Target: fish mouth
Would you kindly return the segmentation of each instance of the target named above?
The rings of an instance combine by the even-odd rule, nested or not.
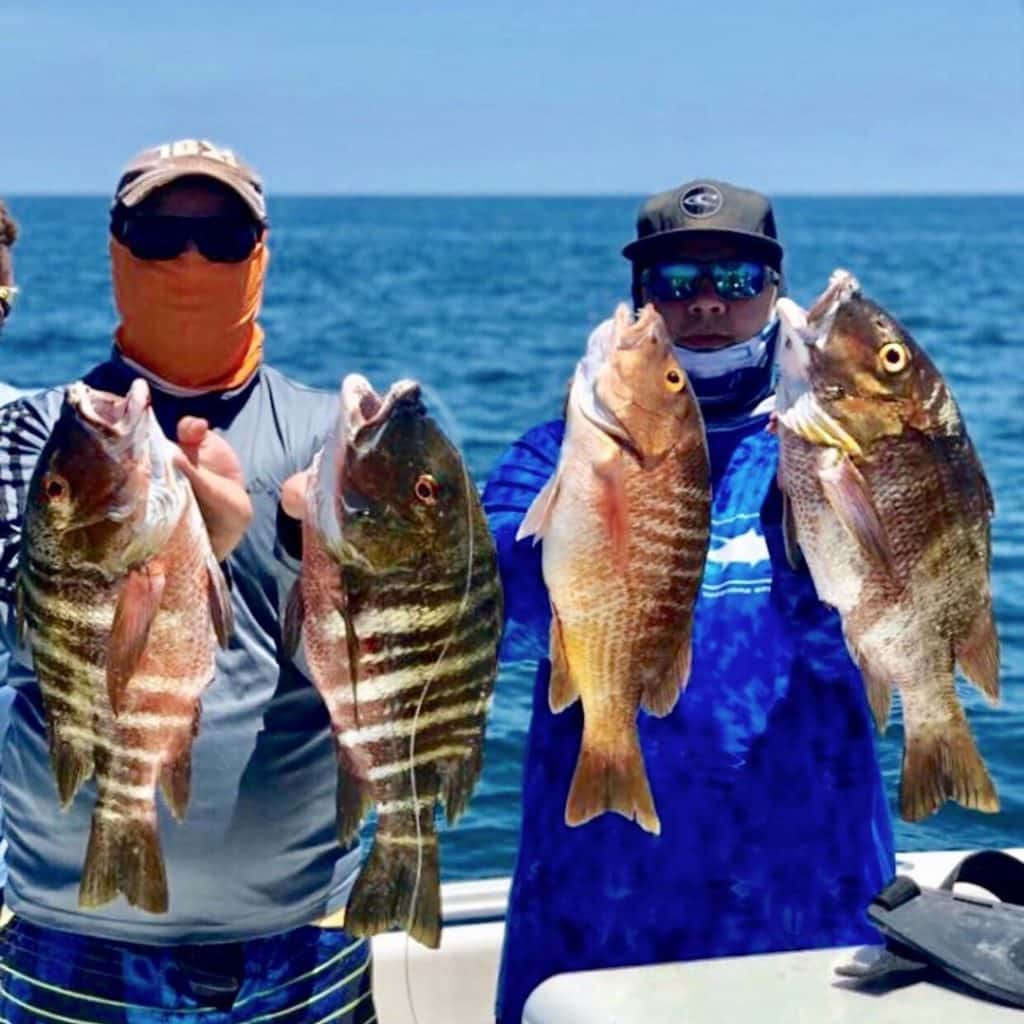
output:
[[[67,391],[67,400],[83,423],[94,431],[115,440],[130,438],[151,407],[151,393],[147,382],[141,378],[135,378],[125,397],[92,388],[80,381],[70,385]]]
[[[812,444],[836,448],[850,456],[861,456],[864,452],[856,439],[819,403],[811,385],[812,356],[815,351],[822,352],[827,344],[836,317],[842,305],[861,292],[860,283],[849,271],[838,269],[833,272],[826,288],[811,307],[806,311],[791,299],[784,297],[777,300],[775,309],[780,325],[779,369],[780,375],[777,396],[778,420],[789,430]]]
[[[408,379],[399,380],[392,385],[384,396],[379,395],[364,376],[357,374],[349,374],[342,383],[341,394],[344,427],[348,441],[361,447],[371,443],[379,434],[380,430],[398,410],[422,408],[421,387],[418,382]]]

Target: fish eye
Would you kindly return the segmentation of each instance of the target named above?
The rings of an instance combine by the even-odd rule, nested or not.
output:
[[[53,474],[49,474],[44,478],[43,493],[48,500],[59,500],[65,497],[67,490],[67,485],[65,480],[60,476]]]
[[[879,350],[879,355],[883,368],[890,373],[898,373],[906,367],[909,361],[909,355],[904,345],[894,342],[889,342]]]
[[[417,479],[415,484],[414,491],[416,498],[424,504],[429,505],[434,505],[437,501],[439,493],[439,486],[435,478],[429,474],[422,474]]]
[[[685,380],[682,374],[678,369],[672,368],[667,371],[665,375],[665,383],[668,390],[672,392],[678,392],[684,389],[685,385]]]

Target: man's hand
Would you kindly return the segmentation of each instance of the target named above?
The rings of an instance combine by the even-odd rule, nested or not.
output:
[[[305,496],[309,471],[308,469],[290,476],[284,483],[281,492],[280,503],[284,512],[293,519],[303,520],[305,511]]]
[[[242,468],[235,452],[226,440],[211,430],[207,420],[185,416],[178,422],[178,451],[175,456],[175,464],[190,481],[209,534],[215,556],[220,562],[238,545],[253,517],[252,503],[245,490]]]

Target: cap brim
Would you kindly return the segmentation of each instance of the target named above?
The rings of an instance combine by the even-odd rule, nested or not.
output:
[[[245,203],[259,223],[266,223],[266,206],[262,193],[236,174],[232,169],[201,157],[185,157],[176,159],[173,165],[158,166],[144,172],[121,189],[114,199],[127,207],[133,207],[142,201],[155,190],[183,177],[196,175],[212,178],[232,189]]]
[[[756,233],[725,229],[706,229],[680,228],[633,240],[623,248],[622,255],[633,263],[648,264],[663,259],[678,256],[688,243],[698,239],[724,242],[739,245],[777,270],[781,270],[783,247],[776,241]]]

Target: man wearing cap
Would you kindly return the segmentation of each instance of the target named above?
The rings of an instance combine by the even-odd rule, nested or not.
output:
[[[580,743],[583,718],[579,703],[554,716],[547,701],[549,606],[541,572],[541,547],[514,538],[531,501],[556,468],[565,426],[561,420],[539,425],[512,446],[492,474],[483,498],[499,553],[506,605],[505,659],[539,661],[525,758],[521,839],[510,897],[497,1008],[500,1024],[519,1024],[526,998],[545,978],[564,971],[878,941],[864,914],[870,900],[894,874],[893,836],[863,683],[845,648],[837,615],[818,601],[808,572],[791,568],[785,557],[775,435],[766,430],[772,403],[772,368],[777,332],[772,309],[781,283],[783,256],[770,203],[763,195],[718,181],[702,180],[653,196],[640,209],[636,239],[626,246],[636,307],[651,301],[663,317],[701,405],[709,446],[713,493],[710,549],[693,621],[693,661],[688,687],[668,717],[637,716],[647,774],[662,825],[659,837],[610,812],[573,829],[564,824],[564,807]]]
[[[201,718],[192,753],[190,802],[180,824],[160,805],[159,833],[168,877],[169,910],[157,915],[129,905],[123,895],[92,910],[78,907],[78,890],[96,790],[88,782],[65,811],[58,806],[38,685],[22,648],[11,665],[10,680],[17,690],[3,766],[9,876],[6,900],[16,916],[5,932],[0,1017],[11,1024],[38,1020],[255,1022],[372,1021],[368,941],[350,936],[326,918],[343,908],[360,862],[358,844],[342,848],[335,837],[337,762],[324,706],[307,678],[280,651],[280,614],[298,566],[298,525],[279,510],[281,482],[309,464],[336,412],[333,396],[297,385],[263,363],[263,332],[257,319],[268,258],[266,208],[260,179],[233,152],[191,139],[144,152],[125,169],[112,204],[109,241],[115,301],[120,318],[111,358],[83,376],[90,386],[123,394],[139,375],[150,381],[154,411],[167,436],[179,439],[182,469],[193,485],[215,549],[230,580],[235,626],[229,649],[218,651],[215,677],[203,695]],[[61,408],[62,388],[19,401],[0,412],[0,605],[11,644],[15,639],[13,608],[22,511],[29,477]]]

